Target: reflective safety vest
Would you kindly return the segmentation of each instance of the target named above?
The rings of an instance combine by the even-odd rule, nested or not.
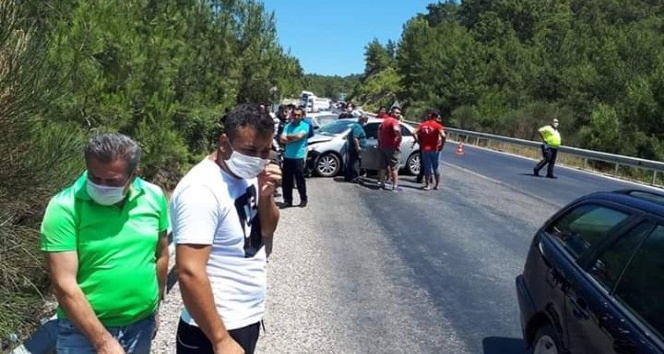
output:
[[[555,129],[550,125],[548,125],[539,129],[539,131],[542,135],[544,139],[545,142],[550,146],[556,148],[561,146],[561,137],[559,131]]]

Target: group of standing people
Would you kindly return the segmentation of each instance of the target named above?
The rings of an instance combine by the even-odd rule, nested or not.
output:
[[[379,184],[381,188],[386,189],[385,179],[387,174],[393,182],[392,191],[399,191],[402,189],[398,185],[398,171],[400,167],[400,146],[402,137],[400,125],[401,115],[401,108],[394,106],[389,114],[380,115],[379,117],[383,120],[379,127],[378,134],[379,170]],[[349,182],[359,182],[362,170],[361,153],[366,147],[366,134],[364,127],[367,122],[369,117],[364,114],[360,114],[357,122],[350,125],[350,129],[347,137],[346,150],[347,156],[344,171],[345,172],[344,179]],[[356,117],[357,115],[350,113],[355,109],[350,102],[345,111],[340,114],[339,118]]]
[[[281,169],[269,160],[274,132],[273,120],[267,111],[258,105],[242,104],[229,111],[223,119],[224,131],[219,134],[215,151],[197,164],[178,182],[169,204],[163,190],[139,177],[140,149],[135,141],[123,134],[99,134],[90,139],[84,150],[86,170],[74,183],[54,196],[47,206],[41,229],[41,248],[45,255],[53,289],[58,302],[57,353],[148,354],[157,329],[160,304],[165,294],[169,257],[167,233],[170,225],[176,247],[177,274],[184,305],[173,344],[177,353],[250,353],[254,351],[265,309],[267,259],[272,249],[273,237],[280,215],[273,194],[282,181]],[[301,128],[285,126],[285,141],[302,135]]]
[[[382,119],[378,132],[378,149],[379,159],[378,184],[381,189],[388,189],[387,183],[391,182],[391,190],[397,192],[403,190],[399,185],[399,172],[401,160],[402,131],[400,122],[403,118],[400,106],[393,106],[388,113],[386,107],[381,107],[376,117]],[[415,129],[413,146],[418,143],[420,147],[421,176],[420,181],[424,177],[425,184],[423,190],[439,189],[440,175],[439,166],[440,152],[445,144],[446,136],[441,116],[431,111],[426,114],[426,119]],[[352,124],[347,139],[347,156],[345,170],[345,180],[355,182],[359,180],[361,168],[361,152],[366,146],[366,133],[363,128],[369,118],[365,115],[360,115],[357,123]]]
[[[254,353],[265,309],[267,264],[280,214],[275,199],[275,190],[283,183],[284,203],[292,205],[292,183],[297,182],[301,206],[306,206],[307,198],[303,167],[310,128],[302,108],[285,109],[285,123],[276,133],[284,147],[283,178],[281,167],[269,160],[275,133],[274,121],[267,110],[258,105],[242,104],[229,111],[222,120],[224,130],[218,136],[216,150],[197,164],[179,181],[169,202],[160,188],[138,177],[141,153],[138,143],[126,136],[116,133],[96,135],[89,140],[84,149],[85,170],[74,183],[54,196],[48,204],[41,227],[41,249],[44,253],[53,290],[58,301],[57,353],[148,354],[157,329],[160,304],[164,300],[169,259],[168,230],[172,229],[176,250],[177,275],[184,305],[173,342],[177,353]],[[439,187],[440,175],[438,162],[446,137],[438,115],[431,112],[415,131],[415,138],[421,147],[425,189]],[[383,119],[379,132],[380,167],[379,182],[384,189],[386,173],[392,178],[392,190],[397,191],[401,136],[401,109],[395,106]],[[550,178],[560,138],[556,121],[540,130],[545,158],[534,170],[535,175],[548,162]],[[349,134],[349,162],[358,161],[366,142],[363,126],[368,118],[361,115]],[[358,170],[348,168],[352,180],[358,177]]]

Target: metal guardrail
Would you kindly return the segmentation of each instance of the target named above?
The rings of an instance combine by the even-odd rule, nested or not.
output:
[[[584,170],[588,165],[588,161],[600,161],[615,164],[614,174],[618,175],[619,166],[628,166],[641,168],[653,171],[652,176],[651,184],[655,185],[658,172],[664,172],[664,162],[650,160],[589,150],[566,146],[561,146],[558,151],[580,157],[584,159]],[[458,139],[472,144],[471,139],[475,139],[475,145],[478,145],[481,140],[491,140],[532,147],[539,147],[542,143],[533,141],[490,134],[445,127],[446,132],[454,134],[460,138],[465,137],[464,139]],[[416,125],[421,122],[409,121],[404,121],[412,125]]]

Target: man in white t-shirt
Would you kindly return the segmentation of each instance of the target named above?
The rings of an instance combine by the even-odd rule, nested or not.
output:
[[[268,163],[274,126],[269,113],[258,105],[242,104],[231,110],[223,119],[224,132],[219,135],[217,150],[190,170],[177,185],[171,199],[170,212],[176,249],[176,262],[181,292],[184,304],[177,334],[177,353],[254,353],[265,308],[266,278],[266,260],[272,248],[272,238],[280,215],[272,194],[281,182],[281,171],[277,165]]]

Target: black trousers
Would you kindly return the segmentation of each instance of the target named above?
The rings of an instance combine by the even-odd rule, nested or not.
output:
[[[417,177],[416,178],[416,183],[422,183],[424,176],[424,166],[422,150],[420,149],[418,153],[419,157],[419,161],[420,171]]]
[[[543,159],[535,166],[534,171],[537,175],[541,169],[547,164],[547,176],[554,176],[553,172],[557,156],[558,149],[554,148],[548,147],[542,143],[541,148]]]
[[[354,147],[349,146],[347,150],[348,152],[344,173],[344,177],[345,181],[351,181],[360,176],[360,156]]]
[[[201,329],[198,327],[190,325],[180,319],[177,330],[176,351],[177,354],[214,354],[213,345]],[[260,322],[241,328],[228,331],[230,335],[244,350],[246,354],[252,354],[254,353],[260,330]]]
[[[283,182],[282,180],[283,198],[285,203],[292,204],[293,200],[293,193],[294,183],[296,183],[300,198],[300,202],[306,202],[308,201],[306,189],[306,185],[304,175],[304,159],[296,159],[284,158],[283,163]]]

